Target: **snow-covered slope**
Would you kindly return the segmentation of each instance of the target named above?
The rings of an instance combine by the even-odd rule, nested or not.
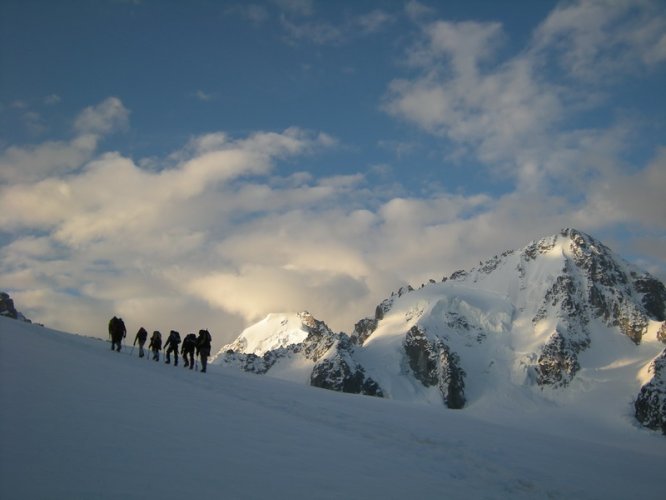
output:
[[[258,377],[220,366],[211,366],[206,374],[138,358],[128,347],[119,353],[111,352],[107,343],[0,317],[0,499],[142,499],[223,498],[239,500],[263,498],[316,499],[362,498],[401,499],[410,498],[523,499],[546,498],[663,499],[664,490],[663,466],[666,459],[666,441],[637,426],[619,426],[605,416],[591,424],[563,408],[521,408],[509,416],[500,411],[451,412],[442,406],[410,403],[333,392],[265,377]]]
[[[318,325],[317,332],[327,330],[327,343],[312,356],[306,356],[308,343],[321,340],[304,322],[298,335],[290,334],[291,347],[271,325],[285,320],[293,331],[293,316],[274,315],[249,329],[225,352],[220,352],[215,362],[279,377],[297,367],[299,376],[290,379],[309,381],[313,385],[341,391],[375,395],[405,401],[442,402],[450,408],[555,404],[575,406],[579,412],[608,413],[624,418],[635,413],[633,404],[643,385],[653,382],[643,402],[649,417],[638,419],[656,429],[666,422],[666,394],[659,383],[662,371],[647,368],[664,349],[664,336],[657,335],[666,317],[666,289],[662,283],[624,260],[590,236],[573,229],[564,229],[561,233],[533,242],[520,250],[502,253],[469,271],[457,271],[441,282],[432,281],[419,289],[403,288],[381,303],[373,316],[359,321],[351,335],[331,333],[323,323],[308,316],[309,323]],[[279,343],[279,348],[252,350],[244,345],[247,331],[262,339],[262,347]]]

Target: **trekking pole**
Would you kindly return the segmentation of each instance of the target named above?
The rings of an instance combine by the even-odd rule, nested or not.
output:
[[[131,357],[133,354],[133,352],[135,347],[134,344],[131,350],[130,355]]]

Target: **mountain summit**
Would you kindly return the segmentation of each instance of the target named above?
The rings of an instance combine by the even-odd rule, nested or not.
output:
[[[487,404],[508,406],[538,400],[565,404],[594,405],[595,411],[614,411],[625,414],[630,410],[645,425],[666,432],[666,289],[661,282],[613,253],[608,247],[581,231],[567,228],[557,234],[532,242],[520,250],[504,252],[467,271],[457,271],[439,282],[432,280],[418,289],[403,287],[378,305],[373,316],[359,320],[350,334],[333,332],[309,313],[273,315],[245,330],[236,341],[222,348],[215,361],[249,371],[302,382],[333,390],[365,394],[401,400],[437,402],[455,409]]]

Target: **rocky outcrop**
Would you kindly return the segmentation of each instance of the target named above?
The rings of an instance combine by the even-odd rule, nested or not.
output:
[[[557,319],[557,326],[540,352],[537,359],[536,370],[537,376],[536,380],[538,385],[566,386],[573,378],[580,367],[578,360],[578,354],[590,345],[589,332],[587,326],[589,321],[587,309],[584,302],[580,288],[570,272],[565,267],[564,274],[558,276],[554,283],[546,293],[542,304],[532,321],[535,325],[540,321],[548,317],[553,317]]]
[[[437,386],[441,394],[444,404],[451,409],[462,409],[466,401],[464,391],[464,382],[465,372],[460,366],[459,356],[451,351],[445,343],[439,339],[433,342],[427,338],[424,332],[419,327],[414,326],[407,332],[403,344],[409,365],[416,379],[420,381],[425,387]]]
[[[662,283],[647,273],[640,273],[630,267],[627,263],[613,255],[610,249],[585,233],[571,229],[564,229],[561,234],[571,239],[570,248],[574,263],[581,270],[586,281],[587,298],[595,317],[602,319],[609,326],[615,326],[633,342],[638,345],[647,331],[649,320],[664,321],[666,305],[666,289]]]
[[[649,275],[645,274],[634,278],[634,286],[637,291],[643,295],[641,302],[646,312],[654,319],[658,321],[666,321],[666,288],[662,282]]]
[[[536,372],[538,385],[565,386],[569,383],[580,368],[577,355],[581,349],[573,344],[563,336],[560,332],[557,331],[551,335],[548,341],[542,349],[537,359]]]
[[[376,329],[378,325],[378,319],[365,318],[355,323],[354,330],[351,336],[352,342],[362,346],[365,341]],[[380,310],[378,305],[376,310]]]
[[[367,377],[364,368],[353,358],[354,346],[350,338],[346,334],[341,334],[334,349],[327,356],[316,363],[311,374],[310,383],[313,386],[341,392],[360,394],[383,397],[383,392],[377,383],[372,378]]]
[[[649,371],[652,375],[651,380],[642,387],[634,403],[636,419],[643,425],[654,430],[659,430],[666,436],[666,349],[650,364]]]
[[[15,308],[14,303],[9,294],[4,292],[0,292],[0,315],[8,317],[14,319],[18,319],[18,313]]]
[[[16,310],[13,300],[8,293],[4,292],[0,292],[0,316],[3,316],[18,320],[23,321],[30,323],[31,321],[23,315],[23,314]]]

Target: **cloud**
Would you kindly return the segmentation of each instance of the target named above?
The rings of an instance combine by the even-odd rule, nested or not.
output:
[[[109,133],[113,131],[125,128],[128,126],[129,111],[117,97],[109,97],[97,105],[88,107],[81,112],[75,121],[74,126],[77,133],[82,134],[96,134],[100,135]]]
[[[111,132],[128,127],[129,112],[118,98],[110,97],[95,106],[86,107],[75,119],[74,126],[75,135],[70,141],[47,141],[37,145],[19,146],[13,145],[0,152],[0,181],[15,183],[33,182],[70,173],[78,169],[93,157],[100,139]],[[25,112],[22,119],[34,134],[40,134],[46,131],[48,127],[42,117],[37,112]]]
[[[604,221],[608,223],[614,223],[641,225],[653,231],[666,231],[666,205],[661,200],[666,183],[666,149],[662,148],[658,152],[656,157],[643,170],[627,173],[620,170],[609,173],[600,181],[592,185],[587,204],[581,212],[580,217],[597,221]]]
[[[593,164],[592,157],[602,162],[612,161],[595,144],[604,143],[614,152],[627,143],[623,134],[616,133],[632,125],[619,116],[605,129],[574,127],[577,119],[590,117],[606,100],[604,94],[613,81],[631,75],[637,61],[653,65],[659,63],[666,15],[652,2],[599,2],[592,0],[564,4],[555,9],[535,31],[527,49],[510,56],[498,56],[497,48],[506,37],[500,23],[467,21],[463,22],[437,21],[421,22],[417,25],[420,35],[406,52],[406,63],[412,75],[391,81],[382,102],[382,109],[391,116],[401,119],[442,140],[448,158],[480,160],[490,174],[503,179],[510,178],[521,191],[541,192],[560,188],[566,183],[573,197],[589,188],[586,182],[569,182],[593,179],[603,167],[603,163]],[[562,76],[556,76],[548,62],[553,60],[567,72]],[[420,4],[408,4],[417,13]]]
[[[424,19],[432,18],[434,14],[434,10],[422,3],[416,0],[411,0],[405,4],[405,11],[407,15],[412,21],[416,22],[420,21]]]
[[[354,19],[353,23],[359,27],[361,31],[368,34],[377,32],[382,30],[395,19],[393,16],[382,10],[377,9],[362,15],[361,15]]]
[[[38,145],[25,147],[11,146],[0,154],[0,180],[16,183],[32,181],[55,175],[65,174],[78,168],[91,158],[97,146],[97,136],[88,134],[79,136],[68,142],[60,141],[48,141]]]
[[[342,22],[338,24],[317,21],[310,18],[304,21],[300,19],[294,19],[284,14],[281,15],[280,20],[282,27],[286,33],[288,43],[294,43],[304,41],[320,45],[330,45],[334,46],[346,44],[357,38],[374,34],[383,30],[394,21],[394,16],[379,8],[364,14],[348,17]]]
[[[277,310],[308,310],[330,322],[332,328],[349,330],[354,322],[372,311],[385,294],[403,284],[406,278],[420,279],[424,269],[444,268],[449,254],[465,251],[453,241],[451,229],[458,217],[472,217],[492,204],[488,197],[439,194],[427,200],[406,198],[392,199],[360,173],[318,178],[304,170],[284,176],[275,175],[273,166],[284,159],[305,161],[318,150],[337,146],[335,139],[325,134],[290,128],[280,132],[257,132],[235,139],[221,131],[196,137],[157,168],[144,169],[122,154],[92,151],[81,166],[62,175],[56,167],[43,168],[44,177],[5,185],[0,191],[0,230],[20,235],[0,250],[0,281],[22,299],[27,313],[54,326],[105,335],[100,319],[116,312],[124,316],[130,327],[189,329],[203,322],[210,326],[225,325],[229,328],[217,341],[230,341],[248,321]],[[47,143],[31,148],[36,151],[48,147]]]
[[[645,1],[636,2],[626,1],[609,2],[600,0],[588,0],[558,5],[536,31],[531,49],[538,57],[553,56],[568,74],[578,79],[600,82],[617,74],[637,69],[640,65],[653,66],[666,60],[666,13],[659,2]]]
[[[207,93],[199,89],[193,93],[193,97],[201,101],[206,102],[214,100],[216,98],[215,94],[211,93]]]
[[[40,114],[34,111],[28,111],[23,114],[21,118],[25,127],[26,127],[30,134],[34,136],[43,134],[47,129],[47,127],[43,118]]]

